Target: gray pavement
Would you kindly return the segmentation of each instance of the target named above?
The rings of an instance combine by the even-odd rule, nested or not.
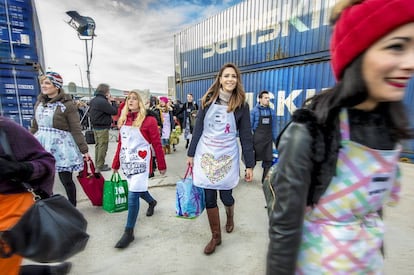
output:
[[[99,207],[92,206],[79,184],[78,187],[78,207],[88,221],[89,243],[84,251],[69,260],[74,264],[70,274],[79,275],[89,274],[116,275],[132,274],[155,275],[167,274],[192,275],[219,275],[223,274],[252,275],[265,275],[265,262],[268,239],[266,209],[260,181],[262,171],[259,164],[254,172],[254,181],[248,184],[242,180],[234,190],[235,203],[235,229],[230,235],[224,231],[225,215],[223,204],[219,204],[222,231],[222,244],[216,248],[216,252],[209,256],[203,255],[203,249],[211,237],[206,213],[195,219],[189,220],[175,217],[175,183],[184,175],[186,166],[186,152],[182,135],[176,151],[166,156],[167,172],[163,177],[156,171],[156,176],[150,180],[150,192],[158,202],[153,217],[146,217],[145,213],[148,206],[145,201],[141,200],[141,207],[135,231],[135,240],[128,248],[121,250],[113,248],[122,234],[126,220],[127,212],[115,213],[107,213]],[[403,199],[397,207],[385,209],[386,222],[388,230],[386,237],[386,250],[387,256],[385,274],[409,275],[414,269],[412,255],[414,251],[414,222],[412,218],[412,208],[414,197],[414,187],[411,183],[414,176],[414,165],[403,164]],[[114,130],[105,162],[111,165],[116,146]],[[62,184],[56,179],[54,192],[65,194]],[[94,145],[89,145],[91,157],[94,157]],[[104,177],[109,179],[112,171],[103,172]]]

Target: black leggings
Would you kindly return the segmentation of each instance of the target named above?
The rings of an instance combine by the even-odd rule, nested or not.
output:
[[[217,207],[217,192],[219,192],[221,201],[222,201],[225,206],[231,206],[233,205],[235,201],[232,195],[232,189],[230,190],[222,190],[208,189],[204,189],[205,194],[206,208],[208,209]]]
[[[58,174],[59,178],[63,185],[66,191],[67,196],[69,201],[76,207],[76,186],[72,178],[72,172],[65,171],[63,172],[59,172]]]

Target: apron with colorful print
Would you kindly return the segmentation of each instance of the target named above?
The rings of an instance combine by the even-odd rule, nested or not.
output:
[[[141,192],[148,191],[148,181],[151,156],[151,152],[150,145],[147,140],[143,137],[139,128],[130,126],[125,126],[125,125],[120,128],[121,143],[120,154],[120,161],[122,170],[128,181],[128,190],[134,192]]]
[[[229,190],[235,187],[239,181],[239,150],[237,140],[237,134],[236,123],[233,112],[227,112],[227,106],[212,103],[205,116],[203,133],[197,145],[196,152],[194,157],[193,178],[193,182],[196,186],[208,189],[225,190]]]
[[[342,147],[339,152],[336,174],[325,193],[314,208],[308,208],[305,214],[304,224],[301,247],[297,265],[296,274],[304,274],[308,275],[319,274],[382,274],[383,259],[380,250],[383,241],[384,225],[382,220],[377,213],[388,200],[399,194],[400,184],[397,163],[399,158],[400,146],[393,150],[375,150],[354,142],[350,140],[350,135],[347,110],[343,109],[340,114],[341,143]]]

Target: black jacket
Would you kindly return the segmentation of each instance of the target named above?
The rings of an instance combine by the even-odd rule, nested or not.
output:
[[[181,114],[183,114],[183,123],[182,128],[184,129],[186,126],[187,117],[190,117],[192,111],[198,110],[199,108],[196,102],[187,102],[183,104],[182,109],[175,115],[177,116]],[[187,111],[190,110],[190,112]],[[190,127],[192,127],[191,125]]]
[[[117,108],[115,103],[110,104],[104,95],[98,93],[95,98],[90,101],[90,108],[89,113],[92,125],[94,129],[110,129],[112,122],[112,115],[117,115]]]

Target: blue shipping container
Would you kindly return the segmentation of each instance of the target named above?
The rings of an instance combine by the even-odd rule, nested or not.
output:
[[[256,104],[258,93],[262,90],[268,90],[271,94],[271,105],[276,111],[278,119],[278,132],[282,129],[290,119],[292,112],[302,105],[305,99],[326,88],[334,86],[335,81],[331,68],[328,48],[330,37],[330,32],[325,20],[336,0],[317,0],[313,1],[301,0],[295,1],[271,0],[247,0],[176,35],[175,36],[175,55],[176,97],[185,102],[187,93],[193,93],[195,100],[199,101],[215,79],[215,75],[223,64],[230,62],[235,63],[241,70],[243,84],[247,93],[247,99],[251,108]],[[411,109],[414,104],[414,81],[410,81],[404,101],[409,111],[410,120],[414,129],[414,113]],[[408,156],[414,163],[414,140],[403,142],[404,156]],[[216,45],[214,54],[208,54],[207,42]],[[277,10],[276,17],[266,11]],[[240,38],[240,31],[244,32]],[[217,37],[216,32],[222,34]]]
[[[334,81],[329,61],[319,61],[321,62],[305,63],[298,65],[282,66],[268,69],[256,70],[244,70],[241,68],[242,73],[241,77],[247,96],[247,101],[251,109],[257,102],[258,93],[262,90],[270,91],[271,105],[276,111],[278,122],[278,127],[277,131],[280,131],[289,120],[291,115],[297,108],[301,107],[306,98],[312,97],[315,93],[325,88],[331,87],[334,83]],[[187,92],[192,92],[196,100],[200,99],[214,81],[214,75],[209,78],[199,79],[183,82],[180,90],[176,96],[185,100]]]
[[[11,118],[24,127],[29,128],[32,119],[34,115],[34,105],[40,90],[38,78],[38,73],[32,66],[0,64],[0,111],[1,115]]]
[[[19,64],[34,63],[39,63],[39,53],[41,57],[43,59],[43,51],[42,51],[40,34],[37,15],[35,11],[33,1],[31,0],[0,0],[0,63],[15,63]],[[43,66],[43,60],[42,60],[40,62]]]
[[[178,33],[175,37],[176,64],[182,64],[176,69],[179,79],[218,71],[222,64],[231,61],[242,67],[275,60],[323,52],[329,50],[329,36],[330,30],[329,21],[330,9],[337,0],[318,0],[314,1],[302,0],[294,1],[258,0],[247,0]]]
[[[266,90],[270,92],[271,103],[271,107],[275,109],[278,121],[277,126],[277,131],[282,130],[291,117],[292,113],[301,106],[306,99],[326,88],[332,87],[335,82],[329,60],[314,62],[305,62],[302,64],[294,64],[287,66],[282,66],[257,70],[246,70],[241,66],[241,76],[243,84],[247,94],[247,101],[251,108],[257,104],[258,94],[261,90]],[[211,76],[198,79],[194,78],[190,80],[182,82],[177,88],[177,98],[181,99],[185,102],[187,93],[193,93],[195,100],[199,101],[215,79],[215,75],[209,75]],[[414,105],[414,80],[412,80],[409,86],[405,97],[404,102],[409,112],[410,120],[414,129],[414,110],[410,107]],[[403,142],[404,151],[410,158],[414,163],[414,140]]]

